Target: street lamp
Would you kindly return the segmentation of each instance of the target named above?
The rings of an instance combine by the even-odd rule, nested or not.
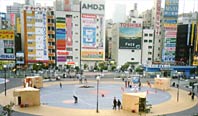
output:
[[[178,81],[177,88],[178,88],[177,91],[177,103],[179,100],[179,91],[180,79],[180,75],[177,75]],[[177,70],[176,73],[177,74]]]
[[[98,76],[96,77],[97,83],[97,101],[96,106],[97,104],[96,108],[96,112],[99,113],[98,106],[98,98],[99,90],[99,86],[100,76]]]
[[[4,86],[5,90],[5,97],[6,95],[6,71],[7,65],[3,65],[4,69],[4,78],[5,84],[4,82],[5,88]]]

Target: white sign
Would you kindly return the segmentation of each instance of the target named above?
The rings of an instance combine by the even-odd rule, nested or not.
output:
[[[83,0],[81,3],[81,9],[82,13],[93,14],[99,14],[104,15],[105,11],[105,1],[103,0]]]

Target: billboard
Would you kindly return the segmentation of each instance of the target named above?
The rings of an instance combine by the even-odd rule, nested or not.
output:
[[[81,55],[82,60],[103,60],[104,56],[104,52],[102,51],[83,51],[82,50]]]
[[[141,49],[142,31],[142,28],[141,24],[131,23],[120,23],[119,32],[119,49]]]
[[[14,60],[15,58],[15,53],[14,48],[15,50],[14,45],[15,47],[14,40],[14,31],[10,30],[0,30],[0,47],[1,45],[0,50],[0,59],[7,60]]]
[[[94,27],[83,27],[83,39],[82,48],[96,48],[96,28]]]
[[[16,64],[24,64],[24,53],[22,52],[17,52],[16,55]]]
[[[72,15],[66,15],[66,26],[67,24],[66,28],[67,32],[66,33],[67,37],[66,40],[67,46],[72,46]]]
[[[161,8],[161,0],[157,0],[156,7],[156,9],[155,16],[156,14],[155,25],[156,23],[155,28],[155,34],[159,36],[160,34],[159,35],[160,29],[160,22]]]
[[[103,0],[93,0],[95,1],[91,0],[82,0],[81,3],[81,9],[82,13],[89,14],[99,14],[104,15],[105,9],[105,1]]]
[[[14,26],[15,24],[15,15],[16,14],[12,13],[10,15],[10,22],[11,26]]]
[[[178,9],[178,4],[179,0],[165,0],[164,18],[164,31],[165,29],[164,42],[162,52],[162,61],[165,62],[175,62],[176,43],[177,33],[177,25]]]

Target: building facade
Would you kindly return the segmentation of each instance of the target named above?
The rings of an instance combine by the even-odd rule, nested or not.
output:
[[[61,11],[56,11],[56,55],[57,53],[56,58],[57,66],[61,65],[72,64],[76,66],[80,66],[80,28],[80,14],[79,12],[75,12],[69,11],[71,12]]]
[[[50,62],[55,62],[55,59],[52,59],[53,56],[49,56],[49,52],[50,51],[51,54],[51,51],[53,48],[55,53],[55,51],[55,47],[51,48],[48,50],[49,44],[54,43],[50,39],[48,44],[48,39],[55,33],[52,27],[48,27],[48,23],[50,26],[50,18],[48,17],[53,17],[52,14],[48,16],[48,11],[52,11],[53,10],[52,8],[42,7],[24,6],[24,8],[22,11],[21,20],[21,24],[22,42],[22,49],[24,53],[25,57],[25,64],[37,63],[38,62],[49,63],[49,58],[50,60]],[[55,54],[54,53],[54,58],[55,56]],[[50,38],[51,39],[54,37]],[[49,20],[49,24],[48,22]],[[48,34],[49,32],[49,36]]]
[[[105,1],[101,0],[85,0],[81,1],[81,61],[82,61],[80,66],[86,64],[90,67],[90,66],[94,66],[96,61],[97,62],[104,61],[105,59],[105,18],[104,20],[105,12]]]
[[[151,65],[153,61],[153,49],[154,45],[153,47],[154,37],[154,29],[143,29],[142,46],[142,54],[141,63],[144,65]]]

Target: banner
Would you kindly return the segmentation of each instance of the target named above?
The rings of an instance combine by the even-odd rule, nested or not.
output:
[[[72,46],[72,15],[67,15],[66,18],[66,22],[67,26],[66,27],[67,33],[67,37],[66,42],[67,40],[67,46]]]
[[[11,26],[15,26],[15,15],[16,14],[12,13],[10,15],[10,22]]]
[[[82,60],[103,60],[104,58],[104,52],[102,51],[83,51],[82,50],[81,55]]]
[[[141,24],[136,24],[128,23],[124,24],[122,23],[120,24],[119,33],[119,49],[141,49],[142,31],[142,29]]]

